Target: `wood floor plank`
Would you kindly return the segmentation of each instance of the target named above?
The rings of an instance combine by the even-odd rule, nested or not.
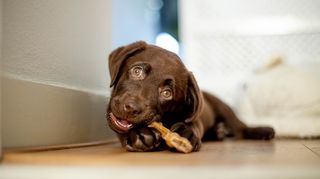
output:
[[[319,152],[318,147],[319,141],[285,140],[275,140],[270,142],[262,141],[236,141],[214,142],[204,143],[200,152],[184,154],[169,152],[170,151],[134,153],[124,151],[118,142],[108,143],[104,145],[97,145],[89,147],[81,147],[59,150],[38,150],[24,152],[18,151],[6,151],[0,169],[0,178],[106,178],[129,178],[133,179],[156,178],[214,178],[245,179],[249,178],[264,179],[290,179],[295,178],[312,179],[316,179],[320,178],[320,158],[313,152]]]
[[[39,152],[6,152],[4,155],[4,163],[16,164],[59,165],[112,165],[110,166],[121,165],[129,166],[138,165],[151,165],[198,166],[205,166],[212,165],[219,166],[224,165],[228,166],[243,165],[293,165],[320,165],[320,158],[311,151],[305,146],[317,146],[318,140],[305,145],[304,141],[296,140],[275,140],[270,142],[264,141],[235,141],[213,142],[204,143],[201,151],[189,154],[181,154],[168,151],[135,153],[123,151],[119,143],[112,143],[104,145],[89,147]]]
[[[320,158],[320,140],[304,140],[302,141],[303,145],[304,145],[317,156]]]

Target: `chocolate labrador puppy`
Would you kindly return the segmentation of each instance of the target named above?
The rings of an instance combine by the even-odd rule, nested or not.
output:
[[[123,147],[129,151],[151,151],[163,149],[163,141],[157,131],[146,126],[154,121],[158,121],[162,122],[164,126],[178,133],[189,140],[193,147],[193,151],[197,151],[200,149],[202,140],[208,139],[215,140],[223,140],[225,130],[227,135],[240,139],[261,139],[268,140],[273,138],[275,133],[273,129],[269,127],[249,127],[239,120],[230,107],[216,97],[205,92],[200,91],[196,81],[191,72],[187,70],[177,55],[159,47],[140,41],[119,48],[113,51],[109,57],[109,68],[111,79],[110,87],[113,87],[110,101],[107,110],[108,117],[107,118],[109,126],[117,133]]]

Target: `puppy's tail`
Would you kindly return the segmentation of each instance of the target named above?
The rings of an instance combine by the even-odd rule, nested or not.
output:
[[[274,138],[275,136],[275,132],[273,128],[269,127],[246,127],[248,128],[244,128],[243,133],[243,138],[245,139],[262,140],[270,140]]]

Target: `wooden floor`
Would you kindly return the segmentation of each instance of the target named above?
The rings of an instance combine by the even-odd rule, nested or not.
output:
[[[305,178],[320,178],[320,140],[280,140],[278,139],[270,142],[262,141],[235,141],[213,142],[204,143],[200,152],[185,154],[176,153],[167,151],[155,152],[134,153],[124,151],[117,142],[112,142],[102,145],[61,150],[20,152],[6,151],[3,159],[2,166],[16,166],[20,165],[29,166],[67,166],[90,167],[111,167],[115,168],[120,167],[168,167],[182,167],[190,168],[190,171],[184,171],[187,173],[197,168],[199,170],[206,168],[212,171],[213,168],[220,168],[222,171],[229,168],[243,172],[240,168],[256,172],[258,176],[270,176],[268,175],[259,175],[265,173],[270,174],[270,171],[278,171],[282,178],[290,178],[299,176]]]

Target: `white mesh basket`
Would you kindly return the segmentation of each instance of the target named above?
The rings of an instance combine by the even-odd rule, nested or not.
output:
[[[183,58],[187,66],[195,75],[199,83],[202,88],[217,94],[230,104],[233,104],[235,94],[236,90],[255,69],[266,63],[275,56],[282,56],[288,64],[320,64],[320,0],[314,0],[232,0],[234,1],[204,0],[195,1],[189,0],[180,1],[180,9],[182,41],[184,49]]]

